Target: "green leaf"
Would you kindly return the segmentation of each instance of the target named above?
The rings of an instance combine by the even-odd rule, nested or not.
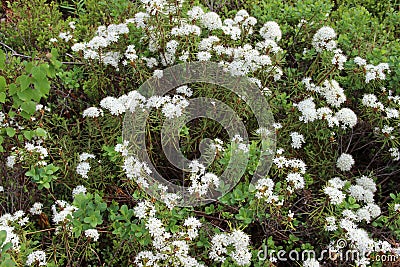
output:
[[[7,127],[6,130],[6,132],[9,137],[13,137],[15,135],[16,131],[15,129],[11,127]]]
[[[4,52],[0,49],[0,70],[3,70],[5,66],[5,62],[6,56]]]
[[[0,262],[0,267],[12,267],[16,266],[15,262],[14,261],[10,259],[8,259],[4,260],[1,264]]]
[[[32,101],[27,101],[21,104],[21,109],[27,113],[32,115],[36,110],[36,103]]]
[[[15,95],[18,91],[17,86],[13,83],[9,85],[9,93],[11,96]]]
[[[35,130],[35,134],[39,137],[45,137],[47,136],[47,132],[42,128],[38,128]]]
[[[6,87],[6,81],[4,77],[2,76],[0,76],[0,92],[5,92],[6,90],[5,91]]]
[[[5,103],[6,98],[6,94],[4,92],[0,92],[0,103]]]
[[[21,91],[23,91],[30,87],[29,86],[31,82],[31,80],[29,76],[25,75],[23,75],[19,76],[16,80],[20,85],[20,87]]]
[[[7,233],[5,230],[1,230],[3,231],[0,231],[0,245],[4,243],[6,239]]]

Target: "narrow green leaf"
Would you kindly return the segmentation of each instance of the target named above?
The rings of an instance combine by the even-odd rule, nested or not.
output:
[[[2,76],[0,76],[0,92],[5,92],[6,90],[6,81],[4,77]]]

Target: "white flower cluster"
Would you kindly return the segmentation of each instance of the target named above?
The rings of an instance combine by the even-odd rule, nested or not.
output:
[[[38,144],[36,145],[32,143],[27,142],[26,144],[25,142],[25,149],[29,152],[33,152],[38,153],[39,157],[39,159],[43,160],[44,159],[48,157],[48,153],[47,149],[42,146],[43,145]]]
[[[272,21],[267,21],[260,30],[260,35],[266,40],[271,40],[277,42],[279,42],[280,41],[282,37],[282,33],[279,26],[276,22]]]
[[[65,223],[63,222],[68,222],[69,220],[68,216],[72,216],[73,212],[77,211],[79,209],[63,200],[56,200],[55,204],[52,205],[51,209],[53,213],[53,222],[56,224]]]
[[[20,245],[20,241],[19,237],[16,232],[17,231],[14,232],[15,228],[12,224],[17,224],[21,226],[23,226],[27,224],[29,220],[29,219],[22,210],[18,210],[20,211],[17,211],[13,214],[7,213],[3,214],[0,218],[0,231],[6,231],[6,238],[3,244],[0,244],[0,248],[2,248],[5,244],[10,243],[12,244],[12,249],[17,252],[19,252],[21,246]]]
[[[365,82],[368,83],[373,80],[385,80],[386,76],[385,72],[390,73],[389,63],[379,63],[379,64],[375,66],[371,64],[367,64],[367,60],[360,58],[362,57],[355,57],[353,61],[358,65],[364,69],[365,75]]]
[[[317,86],[313,83],[311,82],[311,78],[305,78],[301,81],[305,86],[307,91],[317,92],[323,96],[328,104],[333,107],[337,108],[341,107],[339,106],[346,101],[346,96],[345,96],[343,88],[340,87],[339,83],[335,80],[325,80],[323,84],[323,86]]]
[[[336,48],[336,42],[334,39],[336,38],[336,34],[334,30],[330,27],[326,26],[324,26],[317,31],[313,37],[312,42],[313,47],[314,47],[317,52],[321,52],[324,50],[331,51]]]
[[[246,10],[241,10],[236,13],[234,19],[225,19],[221,28],[223,30],[224,34],[229,35],[232,40],[237,40],[243,35],[249,35],[253,34],[253,27],[257,22],[257,21],[254,17],[250,16]]]
[[[95,229],[86,229],[84,233],[87,238],[89,238],[94,239],[92,240],[96,242],[99,238],[99,234],[97,230]]]
[[[324,193],[329,196],[330,202],[331,204],[335,205],[339,205],[344,202],[342,201],[345,199],[345,195],[342,190],[345,185],[345,181],[342,180],[338,177],[334,177],[336,178],[331,179],[328,181],[328,185],[324,189]],[[330,229],[332,229],[332,223],[329,225],[331,225]]]
[[[102,115],[104,114],[102,109],[94,107],[90,107],[85,110],[84,110],[82,115],[85,119],[85,117],[96,118],[100,116],[104,116]]]
[[[6,166],[11,169],[13,168],[16,162],[16,158],[17,158],[15,155],[11,155],[7,157],[7,159]]]
[[[355,163],[354,159],[353,158],[350,154],[344,153],[342,153],[337,160],[336,166],[342,171],[344,172],[346,171],[350,171],[350,170]]]
[[[37,263],[39,267],[40,266],[45,266],[47,265],[46,256],[45,252],[38,250],[40,251],[35,251],[29,254],[27,258],[26,265],[30,266],[34,265],[35,267]]]
[[[299,132],[293,132],[289,134],[292,140],[291,146],[295,149],[299,149],[301,148],[303,143],[305,143],[305,140],[303,135],[298,133]]]
[[[257,181],[256,187],[257,191],[255,196],[259,199],[263,199],[266,203],[270,204],[271,203],[277,203],[279,199],[279,197],[273,193],[274,186],[275,184],[273,180],[269,178],[262,178]]]
[[[87,190],[83,185],[79,185],[75,187],[72,192],[72,196],[74,197],[79,194],[86,194]]]
[[[374,109],[383,111],[385,108],[383,104],[379,101],[378,101],[377,97],[373,94],[364,94],[362,99],[362,103],[364,106],[374,108]]]
[[[199,197],[204,196],[209,191],[211,187],[217,188],[219,185],[220,181],[219,177],[212,173],[204,171],[206,170],[205,166],[200,163],[196,160],[193,160],[189,165],[190,170],[191,174],[189,178],[191,182],[191,183],[187,190],[191,194],[195,195]]]
[[[310,258],[306,260],[303,263],[303,267],[318,267],[320,266],[319,262],[315,259],[314,258]]]
[[[398,148],[390,148],[389,151],[391,156],[394,161],[399,161],[400,159],[400,149]]]
[[[152,172],[148,166],[146,162],[141,162],[134,157],[133,156],[129,156],[124,158],[124,162],[123,169],[128,179],[134,179],[136,183],[140,186],[144,188],[148,188],[149,186],[148,182],[146,181],[148,180],[147,176],[151,175]]]
[[[350,187],[348,191],[352,197],[353,197],[358,201],[364,202],[367,203],[373,203],[374,201],[373,197],[377,189],[375,183],[372,178],[370,178],[366,176],[362,176],[356,180],[356,184],[351,186]]]
[[[340,126],[344,129],[353,128],[357,123],[357,116],[351,109],[347,108],[343,108],[338,111],[334,114],[332,110],[328,107],[322,107],[317,109],[313,99],[314,98],[310,97],[296,104],[294,104],[301,113],[301,116],[299,116],[299,120],[305,123],[312,122],[318,119],[327,121],[329,127]],[[331,102],[332,104],[335,102]]]
[[[88,178],[88,175],[87,175],[91,168],[90,164],[86,161],[89,159],[94,159],[95,157],[94,155],[86,153],[82,153],[79,158],[79,162],[76,168],[76,172],[84,178]]]
[[[230,256],[234,263],[240,266],[245,266],[249,264],[252,256],[249,250],[249,246],[250,240],[249,236],[243,232],[239,230],[235,230],[230,233],[217,234],[212,238],[211,242],[212,246],[209,255],[209,257],[215,261],[223,263],[226,261],[226,256]]]
[[[326,217],[326,220],[327,224],[325,228],[328,231],[336,231],[338,229],[336,223],[336,218],[333,216],[328,216],[330,217]]]
[[[348,209],[342,210],[342,218],[330,216],[325,219],[327,223],[326,228],[327,231],[335,231],[339,229],[345,230],[345,238],[350,241],[350,248],[357,250],[364,258],[361,258],[359,262],[368,262],[368,258],[364,257],[365,255],[369,255],[373,252],[382,253],[387,253],[392,251],[391,245],[386,241],[375,241],[369,237],[368,233],[364,229],[358,228],[357,223],[364,221],[368,224],[374,218],[378,217],[381,213],[381,209],[374,202],[373,197],[376,190],[376,185],[372,178],[366,176],[362,176],[356,179],[356,184],[350,186],[346,193],[343,192],[346,182],[337,177],[328,181],[329,186],[325,187],[324,191],[329,197],[332,204],[336,205],[341,204],[346,197],[348,192],[356,201],[367,204],[364,206],[360,206],[352,210]],[[339,223],[335,223],[338,219]]]
[[[277,157],[274,158],[273,163],[280,169],[284,168],[288,168],[289,170],[288,174],[286,178],[287,184],[287,188],[286,188],[289,193],[293,193],[296,190],[303,189],[305,185],[305,183],[303,175],[305,174],[306,170],[306,165],[302,160],[298,159],[288,159],[280,154],[279,152],[277,156]],[[283,203],[279,203],[277,204],[281,204]]]
[[[32,215],[40,215],[42,212],[43,204],[38,202],[37,202],[35,203],[34,203],[32,207],[29,209],[31,210],[29,210]]]
[[[139,203],[134,209],[135,216],[136,216],[145,221],[146,228],[153,239],[152,241],[153,251],[142,251],[137,254],[135,258],[135,264],[140,267],[149,266],[160,266],[164,264],[171,264],[174,266],[180,266],[187,267],[189,266],[204,267],[204,265],[199,263],[197,260],[189,255],[189,251],[190,247],[188,242],[198,237],[198,231],[202,224],[195,217],[189,217],[184,221],[183,226],[185,230],[172,234],[166,230],[161,220],[155,217],[156,213],[155,207],[149,201],[145,201]]]
[[[174,193],[170,193],[167,186],[164,186],[160,184],[159,183],[157,189],[159,192],[160,200],[164,203],[165,203],[167,207],[171,210],[177,205],[178,205],[178,201],[182,199],[182,197],[178,194]]]
[[[339,70],[343,70],[344,68],[344,64],[347,60],[347,58],[343,53],[341,49],[335,49],[334,51],[334,55],[331,62],[332,62],[333,66],[334,64],[338,69]]]
[[[129,152],[128,148],[129,144],[129,141],[128,140],[124,140],[122,144],[117,144],[114,149],[117,152],[121,153],[121,155],[125,157],[128,156]]]

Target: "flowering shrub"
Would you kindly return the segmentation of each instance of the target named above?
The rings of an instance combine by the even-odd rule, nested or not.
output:
[[[258,1],[256,5],[244,0],[243,7],[225,3],[238,10],[226,10],[206,1],[197,5],[183,1],[143,0],[138,3],[120,0],[110,1],[111,11],[104,1],[87,1],[86,5],[51,4],[35,0],[38,10],[30,13],[32,21],[51,22],[47,36],[36,31],[30,36],[26,19],[17,16],[30,9],[30,4],[13,4],[6,7],[4,38],[0,52],[0,149],[2,159],[0,185],[0,266],[342,266],[395,266],[400,260],[400,193],[398,183],[400,152],[400,102],[396,16],[394,6],[387,4],[387,14],[371,3],[365,6],[327,1]],[[203,66],[214,62],[229,79],[226,83],[199,81],[173,87],[163,95],[152,94],[142,88],[161,85],[167,86],[174,65],[189,66],[193,63]],[[348,20],[353,15],[361,21],[371,20],[371,32],[379,28],[380,40],[369,39],[364,25]],[[240,83],[247,81],[250,89],[239,94],[223,85]],[[270,107],[254,106],[250,92],[266,101]],[[263,159],[269,159],[268,172],[260,175],[258,168],[264,166]],[[129,127],[141,123],[143,117],[146,124],[138,133]],[[172,164],[171,151],[178,153],[181,164]],[[193,119],[186,114],[196,108],[199,116]],[[192,200],[205,200],[201,205],[185,205]],[[275,122],[266,111],[259,117],[257,112],[271,109]],[[156,173],[164,177],[165,184],[157,183]],[[356,42],[349,42],[348,32],[353,32]],[[259,124],[265,119],[272,123],[266,128]],[[217,80],[224,76],[216,71],[211,76]],[[211,120],[211,114],[223,114],[218,120]],[[199,109],[193,99],[203,99]],[[99,14],[88,14],[92,10],[99,10]],[[145,146],[138,141],[143,136]]]

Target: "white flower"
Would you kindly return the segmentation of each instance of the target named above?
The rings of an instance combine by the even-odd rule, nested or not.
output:
[[[288,190],[291,191],[292,191],[292,187],[291,187],[293,184],[294,189],[303,189],[305,184],[303,176],[299,173],[289,173],[287,176],[286,181],[291,185],[288,185]]]
[[[376,184],[372,178],[368,177],[363,175],[359,178],[356,179],[356,183],[361,186],[366,190],[368,190],[374,193],[375,191],[376,193],[377,187],[376,189]]]
[[[342,153],[338,159],[336,165],[341,171],[349,171],[355,163],[354,159],[353,158],[350,154]]]
[[[372,80],[376,80],[377,79],[381,80],[385,80],[386,77],[385,72],[386,70],[389,74],[390,72],[390,71],[388,63],[381,63],[375,66],[370,64],[369,64],[365,66],[366,73],[366,77],[365,82],[368,83]]]
[[[248,247],[249,245],[250,239],[248,235],[239,230],[235,230],[231,233],[226,233],[218,234],[213,237],[211,242],[212,246],[209,255],[209,257],[215,261],[223,263],[226,259],[226,256],[228,256],[228,247],[232,247],[232,251],[229,255],[236,264],[240,266],[244,266],[250,264],[251,258],[251,254]]]
[[[260,34],[264,39],[268,39],[272,40],[276,42],[280,41],[282,37],[282,33],[279,26],[276,22],[272,21],[267,21],[260,30]]]
[[[356,115],[351,109],[347,108],[342,108],[342,109],[337,112],[336,111],[335,117],[341,124],[343,129],[349,128],[353,128],[357,123],[357,117]]]
[[[346,56],[342,54],[342,50],[338,49],[334,50],[334,54],[335,53],[333,58],[332,59],[332,64],[337,66],[339,70],[342,70],[344,68],[344,64],[347,60],[347,58]]]
[[[338,177],[334,177],[336,178],[333,178],[328,181],[329,185],[333,187],[338,189],[342,189],[345,185],[346,183],[347,182],[342,180]]]
[[[65,32],[60,32],[59,37],[61,39],[65,41],[66,42],[67,42],[73,38],[73,37],[70,33],[69,31]]]
[[[95,107],[90,107],[83,111],[83,117],[89,117],[93,118],[101,116],[103,116],[103,110]]]
[[[394,211],[400,212],[400,204],[395,204],[394,207]]]
[[[36,202],[30,209],[30,213],[33,215],[40,215],[42,213],[42,209],[43,205],[42,203]]]
[[[327,225],[326,226],[326,230],[329,231],[335,231],[337,230],[336,219],[334,216],[330,216],[326,218]]]
[[[0,192],[4,192],[4,187],[2,186],[0,186]]]
[[[298,110],[303,114],[299,117],[299,120],[305,122],[303,123],[313,122],[317,117],[317,113],[315,104],[312,97],[310,97],[300,102],[296,105]]]
[[[85,152],[81,154],[80,153],[79,160],[80,162],[85,161],[89,159],[93,159],[96,157],[92,154],[90,154]]]
[[[345,194],[340,190],[336,188],[331,186],[328,186],[324,188],[324,193],[329,196],[329,197],[331,204],[336,205],[340,205],[343,201],[345,198]]]
[[[128,156],[129,152],[128,147],[129,145],[129,141],[125,140],[124,139],[123,144],[117,144],[114,149],[117,152],[121,153],[122,156]]]
[[[146,200],[146,201],[139,202],[134,208],[134,213],[137,218],[142,219],[149,217],[151,217],[155,216],[156,211],[154,205],[150,202]]]
[[[28,265],[29,266],[38,264],[40,266],[44,266],[47,264],[46,259],[46,255],[44,251],[35,251],[31,253],[30,253],[27,258],[26,265]]]
[[[209,61],[212,55],[208,52],[203,51],[199,52],[197,54],[197,59],[200,61]]]
[[[117,115],[115,116],[122,114],[126,111],[126,107],[123,102],[119,99],[117,99],[115,98],[110,96],[105,98],[100,101],[100,106],[105,109],[109,110],[112,115]]]
[[[306,260],[303,262],[303,267],[319,267],[320,265],[318,261],[315,259],[311,258]]]
[[[79,185],[73,189],[72,194],[73,197],[78,194],[86,194],[87,189],[82,185]]]
[[[97,230],[95,229],[87,229],[89,230],[85,230],[85,232],[84,232],[86,237],[91,238],[96,242],[99,238],[99,234]]]
[[[290,135],[292,139],[292,141],[291,145],[294,149],[298,149],[301,148],[302,144],[305,143],[305,140],[303,135],[298,133],[299,132],[292,132]]]
[[[394,161],[399,161],[400,159],[400,149],[398,148],[390,148],[389,151],[391,154],[390,154]]]
[[[7,167],[12,169],[14,166],[16,161],[16,157],[15,155],[11,155],[7,157],[7,161],[6,165]]]
[[[192,89],[187,86],[181,86],[177,88],[176,91],[176,92],[184,95],[188,97],[191,97],[193,93]]]
[[[364,188],[363,186],[359,185],[351,185],[348,191],[352,197],[354,197],[356,200],[365,202],[366,203],[373,203],[374,201],[373,196],[374,198],[374,196],[373,192]]]
[[[384,110],[384,105],[380,102],[378,101],[377,97],[373,94],[365,94],[363,95],[362,104],[365,106],[370,107],[375,109]]]
[[[138,57],[136,53],[135,46],[133,45],[128,45],[126,49],[124,54],[127,59],[131,61],[135,61]]]
[[[336,38],[336,34],[334,30],[330,27],[325,26],[321,28],[320,28],[313,37],[312,44],[316,50],[317,52],[321,52],[324,50],[332,51],[336,47],[336,43],[334,39]]]
[[[88,175],[87,174],[91,168],[90,164],[87,162],[81,162],[77,165],[76,170],[77,174],[81,175],[84,178],[88,178]]]
[[[163,70],[155,70],[153,74],[153,77],[160,79],[163,77]]]
[[[188,17],[192,20],[196,20],[201,19],[204,13],[204,12],[200,6],[193,6],[192,9],[187,12]]]
[[[201,18],[201,21],[204,26],[205,27],[210,30],[214,30],[219,29],[222,27],[222,22],[220,17],[217,13],[213,12],[208,12],[204,14],[203,14]]]
[[[355,57],[353,61],[354,61],[354,63],[360,66],[365,66],[367,64],[366,60],[362,58],[357,56],[358,57]]]
[[[54,205],[53,204],[51,208],[53,213],[53,221],[56,225],[57,224],[64,222],[68,220],[67,218],[70,214],[72,217],[72,213],[78,210],[78,208],[74,206],[71,205],[65,201],[61,200],[57,200]],[[58,206],[60,211],[57,211],[57,208]]]
[[[346,101],[346,97],[344,93],[344,91],[339,85],[337,81],[333,80],[325,80],[324,82],[324,86],[321,91],[321,93],[325,98],[328,104],[334,107],[340,107],[340,105]]]

